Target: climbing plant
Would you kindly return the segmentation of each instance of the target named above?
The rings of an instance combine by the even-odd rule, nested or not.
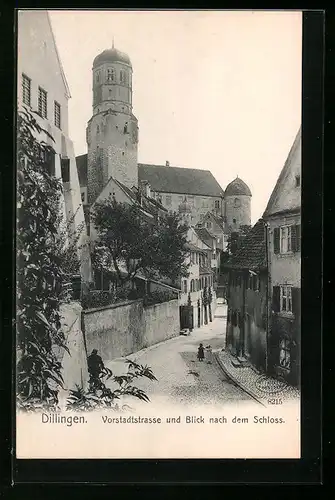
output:
[[[30,410],[47,407],[51,409],[57,407],[59,390],[62,385],[61,364],[57,357],[57,349],[66,349],[64,335],[61,329],[60,312],[64,274],[62,270],[62,261],[58,247],[59,243],[58,237],[60,202],[62,183],[54,174],[53,167],[54,149],[45,140],[54,141],[48,132],[40,127],[34,115],[26,109],[18,114],[17,127],[18,132],[17,153],[17,258],[16,264],[17,292],[17,401],[20,408]]]

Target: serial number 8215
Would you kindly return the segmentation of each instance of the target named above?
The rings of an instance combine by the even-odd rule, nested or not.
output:
[[[272,398],[268,400],[268,404],[278,405],[283,404],[283,403],[282,399],[274,398]]]

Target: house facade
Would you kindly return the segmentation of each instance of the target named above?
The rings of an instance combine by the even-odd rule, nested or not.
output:
[[[44,10],[20,10],[18,14],[18,58],[17,99],[18,111],[25,109],[32,113],[39,125],[53,137],[54,143],[47,135],[42,133],[40,139],[48,143],[55,151],[55,155],[51,159],[51,169],[56,177],[62,180],[63,194],[61,201],[61,209],[63,216],[63,225],[68,234],[68,242],[72,238],[77,240],[78,255],[80,262],[80,269],[82,281],[88,284],[91,280],[91,266],[85,222],[73,144],[69,137],[68,124],[68,102],[71,96],[59,56],[48,12]]]
[[[269,299],[271,307],[269,309],[270,323],[269,346],[269,363],[272,373],[283,378],[293,385],[300,385],[300,372],[301,316],[300,312],[301,266],[301,130],[299,130],[278,180],[270,198],[263,216],[267,223],[268,241],[268,255],[270,282],[269,287]]]
[[[267,304],[268,282],[266,240],[266,225],[263,220],[259,220],[245,238],[241,246],[225,265],[228,276],[228,282],[227,305],[228,303],[226,338],[226,348],[234,355],[242,359],[249,360],[258,370],[266,372],[267,368]]]
[[[206,323],[210,320],[210,314],[214,315],[216,307],[216,296],[213,288],[214,280],[213,272],[210,266],[210,262],[208,258],[208,252],[212,252],[209,246],[200,239],[195,230],[191,227],[188,232],[187,236],[188,242],[187,247],[189,251],[185,264],[189,265],[188,270],[189,274],[188,277],[183,277],[180,281],[180,287],[181,291],[180,298],[180,306],[188,306],[192,308],[193,320],[192,319],[193,328],[199,327]],[[210,305],[211,311],[209,311],[209,300],[211,300]]]

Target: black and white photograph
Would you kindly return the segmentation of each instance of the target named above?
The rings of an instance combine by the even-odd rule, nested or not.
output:
[[[300,458],[301,308],[301,201],[302,11],[159,10],[21,10],[17,11],[17,104],[16,407],[17,458]]]

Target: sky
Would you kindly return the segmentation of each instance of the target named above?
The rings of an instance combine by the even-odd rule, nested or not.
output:
[[[252,192],[252,224],[261,217],[299,128],[301,121],[302,33],[302,13],[295,11],[94,11],[49,11],[58,49],[71,94],[69,105],[69,131],[77,155],[86,153],[86,125],[92,114],[92,63],[95,56],[104,50],[112,47],[114,37],[115,47],[129,55],[133,68],[133,111],[139,122],[139,163],[165,164],[166,160],[173,166],[210,170],[223,189],[238,175],[248,184]]]

